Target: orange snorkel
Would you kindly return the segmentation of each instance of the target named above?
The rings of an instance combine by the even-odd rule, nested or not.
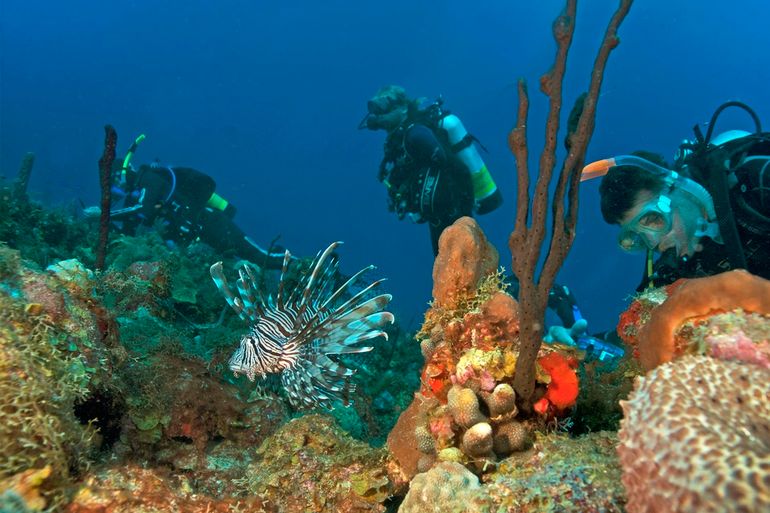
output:
[[[593,162],[585,166],[582,171],[580,180],[581,182],[606,175],[610,168],[615,167],[617,164],[615,158],[607,158],[609,159],[604,159]]]

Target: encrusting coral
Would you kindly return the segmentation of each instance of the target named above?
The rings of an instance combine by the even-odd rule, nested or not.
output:
[[[33,469],[48,468],[50,476],[38,487],[48,507],[60,505],[64,498],[63,489],[77,474],[88,467],[90,451],[95,447],[96,430],[75,417],[74,405],[88,395],[88,385],[93,373],[83,356],[78,352],[73,338],[67,341],[67,336],[42,309],[0,290],[0,402],[2,414],[0,425],[0,479]],[[21,286],[21,279],[15,284]]]

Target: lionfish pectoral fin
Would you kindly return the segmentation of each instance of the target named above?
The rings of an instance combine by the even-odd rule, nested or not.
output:
[[[236,282],[237,289],[242,301],[244,312],[251,322],[256,322],[261,312],[261,301],[258,303],[257,294],[257,288],[255,284],[253,275],[248,267],[245,264],[239,271],[239,278]]]
[[[375,312],[377,313],[370,314],[362,318],[357,319],[347,324],[346,328],[353,330],[365,330],[381,328],[387,324],[394,324],[395,319],[392,313],[388,312]]]
[[[382,317],[372,317],[372,321],[384,323],[375,327],[380,327],[389,322],[393,322],[393,315],[387,312],[381,312],[393,297],[389,294],[382,294],[360,304],[342,313],[329,317],[318,330],[319,335],[322,337],[334,338],[345,337],[353,331],[358,331],[366,328],[359,328],[355,326],[349,329],[349,325],[358,321],[363,324],[367,323],[370,316],[382,313]]]
[[[222,262],[220,261],[213,264],[210,268],[210,274],[217,288],[224,297],[229,306],[244,320],[248,322],[249,318],[248,316],[244,311],[243,304],[239,298],[237,298],[231,289],[224,275]]]

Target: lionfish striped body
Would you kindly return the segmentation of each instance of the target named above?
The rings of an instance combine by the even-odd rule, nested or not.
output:
[[[227,302],[243,320],[251,323],[251,331],[242,338],[239,347],[229,360],[230,369],[237,375],[243,372],[253,382],[257,376],[263,378],[270,374],[278,374],[292,404],[295,408],[330,407],[336,398],[348,406],[355,386],[349,379],[355,372],[334,359],[333,355],[370,352],[374,347],[357,345],[381,336],[387,340],[387,335],[381,328],[394,321],[393,314],[383,311],[393,296],[388,294],[372,296],[371,291],[384,280],[377,280],[348,298],[342,300],[351,285],[374,266],[366,267],[354,275],[338,288],[334,289],[338,263],[332,252],[342,243],[336,242],[317,255],[308,271],[302,276],[297,285],[288,295],[285,289],[285,278],[291,256],[286,250],[276,298],[262,296],[250,268],[244,265],[239,271],[240,278],[236,281],[237,295],[231,289],[224,275],[221,262],[212,265],[210,271],[212,278]]]

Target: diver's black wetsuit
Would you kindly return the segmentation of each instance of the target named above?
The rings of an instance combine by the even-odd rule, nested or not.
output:
[[[418,222],[428,222],[430,229],[431,241],[434,255],[438,255],[438,240],[443,230],[459,218],[472,215],[474,202],[473,187],[470,173],[454,153],[445,137],[444,130],[431,129],[429,125],[437,126],[437,120],[424,119],[418,121],[413,117],[388,135],[385,144],[385,154],[380,167],[380,177],[387,175],[390,208],[401,218],[411,213]]]
[[[207,203],[215,192],[216,184],[211,177],[193,168],[152,165],[142,165],[137,173],[128,175],[128,188],[131,192],[126,196],[123,209],[116,211],[115,216],[120,231],[129,235],[134,235],[139,226],[151,226],[160,221],[163,237],[178,244],[186,245],[198,239],[210,245],[218,252],[232,251],[239,257],[271,269],[281,269],[284,252],[275,250],[269,253],[249,240],[234,222],[235,209],[229,202],[224,210],[209,207]]]
[[[562,325],[568,328],[574,325],[574,323],[582,317],[579,311],[576,298],[566,286],[555,284],[549,293],[548,303],[548,307],[561,319]],[[508,291],[513,297],[518,299],[520,285],[518,280],[513,274],[505,277],[509,287]]]
[[[761,140],[745,153],[740,155],[739,160],[732,170],[736,182],[730,189],[730,205],[745,260],[745,269],[754,274],[770,280],[770,139]],[[652,280],[645,277],[637,290],[641,291],[651,285],[655,287],[667,285],[681,278],[693,278],[709,276],[730,270],[736,267],[732,262],[726,245],[717,243],[707,237],[701,240],[704,249],[687,258],[678,258],[675,248],[663,252],[653,266]],[[739,145],[740,139],[728,144]],[[708,184],[703,184],[709,189]]]

